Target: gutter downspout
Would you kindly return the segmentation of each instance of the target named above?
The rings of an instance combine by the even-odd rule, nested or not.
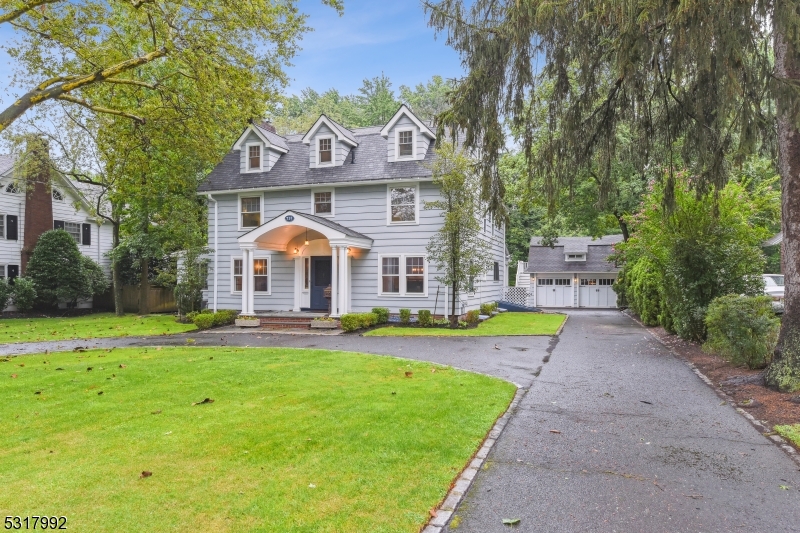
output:
[[[214,203],[214,242],[213,281],[213,311],[217,313],[218,307],[218,232],[218,202],[214,199],[210,193],[208,195],[208,199]]]

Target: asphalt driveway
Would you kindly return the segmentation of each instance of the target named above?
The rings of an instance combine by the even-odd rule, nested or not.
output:
[[[645,330],[618,311],[573,311],[560,337],[387,338],[346,335],[321,336],[251,333],[196,332],[165,337],[101,339],[0,346],[0,356],[88,347],[186,345],[277,346],[349,350],[432,361],[497,376],[514,382],[527,391],[455,515],[449,532],[499,533],[513,529],[502,524],[503,518],[520,519],[515,531],[690,532],[757,532],[800,531],[800,471],[795,463],[722,400],[681,361],[675,358]]]

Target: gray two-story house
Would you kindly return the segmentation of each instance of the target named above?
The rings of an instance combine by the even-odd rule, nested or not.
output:
[[[426,309],[443,316],[448,289],[435,280],[437,273],[427,259],[426,245],[444,221],[439,211],[425,209],[425,202],[440,197],[428,164],[434,159],[434,132],[403,105],[386,125],[349,130],[323,115],[305,135],[278,136],[269,123],[248,125],[230,151],[199,188],[209,201],[209,280],[204,297],[213,309],[236,309],[247,315],[277,311],[328,311],[329,302],[324,293],[329,286],[331,315],[368,311],[374,307],[388,307],[393,314],[401,308]],[[492,267],[474,282],[473,291],[459,295],[461,313],[478,307],[481,302],[500,300],[508,276],[504,227],[482,221],[482,235]]]

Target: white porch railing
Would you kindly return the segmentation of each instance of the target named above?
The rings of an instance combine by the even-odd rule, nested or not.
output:
[[[516,287],[530,287],[530,274],[526,272],[528,266],[528,262],[518,261],[516,276]]]

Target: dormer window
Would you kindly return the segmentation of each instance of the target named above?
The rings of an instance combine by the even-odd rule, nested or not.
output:
[[[318,164],[328,164],[332,162],[332,138],[320,138],[318,141],[319,145],[318,156],[319,157]]]
[[[262,164],[261,146],[257,144],[255,145],[248,145],[248,170],[261,170]]]
[[[398,157],[413,157],[413,131],[409,130],[405,131],[398,131]]]
[[[586,261],[586,254],[566,254],[566,261]]]

